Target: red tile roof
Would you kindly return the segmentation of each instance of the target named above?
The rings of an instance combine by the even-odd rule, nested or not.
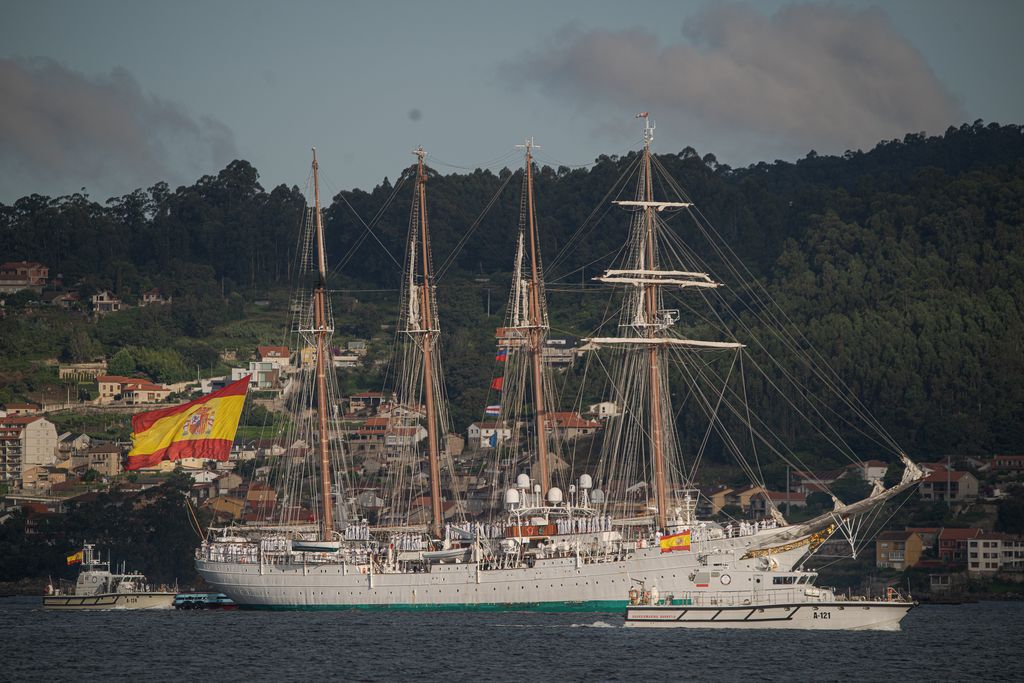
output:
[[[939,540],[965,540],[977,537],[979,534],[983,533],[983,529],[973,528],[943,528],[939,535]]]
[[[966,472],[951,470],[937,470],[931,472],[928,476],[921,480],[923,482],[944,482],[949,481],[954,482],[958,481],[970,473]]]
[[[40,416],[21,416],[15,417],[4,417],[0,418],[0,424],[5,426],[16,425],[26,425],[39,420],[44,419]]]
[[[289,358],[289,351],[287,346],[258,346],[257,349],[258,355],[262,358]]]
[[[119,376],[115,375],[101,375],[97,376],[97,382],[110,383],[116,383],[123,384],[128,383],[149,381],[144,378]]]
[[[583,419],[578,413],[572,412],[551,412],[546,417],[546,423],[550,426],[552,423],[559,428],[565,429],[574,428],[592,428],[594,429],[602,427],[602,423],[598,421],[592,421]]]

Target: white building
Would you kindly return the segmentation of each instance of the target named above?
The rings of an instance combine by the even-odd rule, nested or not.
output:
[[[875,480],[883,480],[888,470],[888,464],[880,460],[872,459],[863,462],[851,467],[866,481],[871,482]]]
[[[291,367],[290,353],[287,346],[265,346],[261,345],[257,347],[257,357],[260,362],[271,363],[283,370]]]
[[[512,435],[512,430],[503,423],[493,422],[475,422],[470,424],[467,431],[468,441],[471,447],[482,448],[492,448],[498,443],[511,439]]]
[[[601,420],[617,416],[619,413],[616,402],[606,401],[588,406],[587,414],[592,415]]]
[[[53,465],[58,459],[58,436],[55,425],[43,417],[37,416],[27,416],[25,417],[8,417],[0,418],[0,427],[19,429],[18,439],[20,443],[20,468],[24,469],[31,466],[46,466]]]
[[[993,576],[997,571],[1009,570],[1024,571],[1024,538],[1007,534],[994,532],[984,532],[978,536],[967,540],[968,570],[969,576],[976,577]]]

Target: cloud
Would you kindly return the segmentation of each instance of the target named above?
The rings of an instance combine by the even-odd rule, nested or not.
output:
[[[895,30],[887,14],[876,8],[857,10],[831,5],[788,5],[769,18],[743,3],[712,6],[684,22],[680,43],[662,46],[654,35],[643,29],[586,32],[566,26],[538,51],[502,68],[506,80],[591,104],[629,106],[684,120],[705,130],[754,136],[800,150],[838,151],[872,147],[877,141],[923,130],[934,133],[963,120],[962,106],[934,75],[920,52]]]
[[[192,180],[200,174],[218,169],[237,156],[233,133],[226,125],[208,117],[194,117],[172,102],[145,93],[130,72],[118,67],[107,75],[90,77],[46,58],[28,59],[0,59],[0,162],[0,181],[9,193],[12,186],[23,192],[65,192],[85,186],[92,192],[121,193],[162,180],[174,183]]]
[[[409,120],[414,122],[422,120],[422,111],[417,108],[413,108],[408,111],[407,115]]]

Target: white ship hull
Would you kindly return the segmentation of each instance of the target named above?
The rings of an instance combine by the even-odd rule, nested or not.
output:
[[[198,573],[208,582],[243,607],[275,609],[335,609],[358,608],[441,609],[473,610],[471,609],[614,610],[626,607],[628,590],[636,583],[693,586],[691,575],[712,569],[731,572],[730,581],[760,581],[755,560],[737,561],[733,559],[751,546],[753,537],[714,540],[707,554],[689,551],[664,553],[655,548],[636,550],[629,558],[616,561],[584,562],[574,556],[538,560],[534,566],[509,569],[486,569],[474,562],[430,565],[428,572],[372,573],[369,567],[338,563],[260,562],[197,560]],[[774,555],[780,567],[790,568],[807,550],[803,547]],[[722,563],[709,567],[698,560],[700,555],[719,557]]]
[[[862,601],[828,602],[804,602],[785,605],[773,604],[738,606],[690,606],[644,605],[627,607],[625,627],[667,628],[778,629],[835,630],[870,630],[899,631],[901,621],[914,606],[911,602]]]
[[[172,609],[175,593],[167,592],[146,592],[144,593],[105,593],[79,596],[69,595],[45,596],[42,601],[45,609],[73,610],[140,609]]]

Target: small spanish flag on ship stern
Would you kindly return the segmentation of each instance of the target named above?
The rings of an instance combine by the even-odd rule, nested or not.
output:
[[[128,455],[127,470],[134,470],[144,467],[150,467],[163,460],[178,460],[182,458],[197,458],[227,461],[236,434],[251,376],[246,377],[208,395],[182,405],[137,414],[132,417],[133,446]]]
[[[662,553],[678,551],[690,550],[691,538],[690,529],[682,532],[661,537],[660,542],[660,548]]]

